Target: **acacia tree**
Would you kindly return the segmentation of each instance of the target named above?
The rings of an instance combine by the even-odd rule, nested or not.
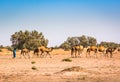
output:
[[[30,32],[27,30],[23,32],[21,29],[19,32],[14,32],[16,33],[12,34],[10,39],[12,42],[12,47],[16,47],[16,48],[20,49],[24,48],[33,49],[39,46],[47,46],[48,42],[48,39],[45,39],[42,32],[40,32],[40,33],[35,30],[31,32]]]
[[[109,42],[103,41],[98,45],[102,45],[106,47],[117,48],[115,47],[120,47],[119,44],[120,46],[120,44],[113,42]]]
[[[60,49],[61,48],[65,50],[69,50],[70,48],[70,46],[68,42],[66,41],[60,45]]]
[[[97,40],[93,37],[88,36],[87,38],[88,40],[88,45],[91,46],[96,46],[97,44]]]
[[[79,37],[78,38],[81,46],[82,44],[85,48],[86,47],[88,46],[88,42],[89,42],[86,36],[84,35],[83,35]]]
[[[82,35],[83,36],[72,37],[68,37],[66,41],[63,41],[65,42],[61,44],[60,47],[64,49],[67,48],[71,48],[71,46],[78,45],[83,45],[85,47],[95,45],[97,44],[97,41],[94,37]]]

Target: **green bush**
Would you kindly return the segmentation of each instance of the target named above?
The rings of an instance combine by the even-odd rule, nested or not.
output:
[[[13,51],[13,47],[9,46],[6,46],[6,47],[9,51]]]

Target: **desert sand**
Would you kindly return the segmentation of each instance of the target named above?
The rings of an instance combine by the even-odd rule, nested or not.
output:
[[[94,58],[91,52],[92,57],[90,58],[88,57],[87,59],[85,56],[85,50],[82,54],[82,57],[80,58],[71,58],[70,51],[65,51],[61,49],[57,49],[59,50],[53,50],[53,52],[51,52],[52,58],[51,58],[48,56],[44,58],[39,58],[35,56],[33,56],[33,52],[31,50],[30,54],[31,58],[30,59],[26,57],[27,58],[22,57],[21,59],[19,50],[17,53],[17,58],[13,59],[12,58],[12,52],[4,51],[5,52],[0,52],[0,82],[120,82],[120,53],[118,52],[113,53],[113,58],[107,58],[103,57],[101,53],[98,53],[98,58]],[[62,59],[66,59],[64,58],[68,58],[72,60],[71,62],[62,61]]]

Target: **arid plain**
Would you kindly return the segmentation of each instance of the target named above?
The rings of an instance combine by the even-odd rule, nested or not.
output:
[[[93,57],[93,53],[91,53],[92,57],[85,57],[86,53],[86,49],[82,54],[82,57],[80,58],[71,58],[70,51],[65,51],[61,49],[55,49],[51,52],[52,58],[48,58],[50,57],[48,56],[44,58],[39,58],[35,56],[33,56],[33,51],[30,52],[31,59],[30,57],[30,59],[26,57],[27,58],[22,57],[21,59],[20,56],[20,51],[17,51],[17,58],[13,59],[12,58],[12,52],[8,51],[5,49],[4,48],[2,52],[0,52],[0,82],[120,82],[120,53],[116,51],[113,54],[113,58],[106,58],[102,56],[102,53],[98,53],[98,57],[96,58]],[[64,59],[70,59],[71,61],[72,62],[65,61],[61,61]]]

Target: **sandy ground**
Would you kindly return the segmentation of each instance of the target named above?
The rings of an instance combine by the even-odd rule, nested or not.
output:
[[[84,52],[81,58],[70,58],[70,51],[56,50],[55,50],[50,54],[52,54],[52,58],[49,58],[49,56],[45,58],[38,58],[34,56],[35,57],[29,59],[27,58],[25,59],[24,57],[20,58],[19,53],[20,55],[19,51],[17,54],[17,58],[16,59],[12,59],[12,53],[10,52],[2,53],[1,51],[0,56],[0,82],[120,82],[120,53],[114,53],[113,58],[105,58],[101,56],[101,54],[100,52],[98,58],[90,57],[92,58],[86,58]],[[66,58],[69,58],[73,61],[69,62],[63,61],[61,60]],[[34,52],[31,52],[31,57],[32,57],[32,53]],[[33,65],[32,62],[35,62]],[[33,68],[35,69],[32,69]]]

